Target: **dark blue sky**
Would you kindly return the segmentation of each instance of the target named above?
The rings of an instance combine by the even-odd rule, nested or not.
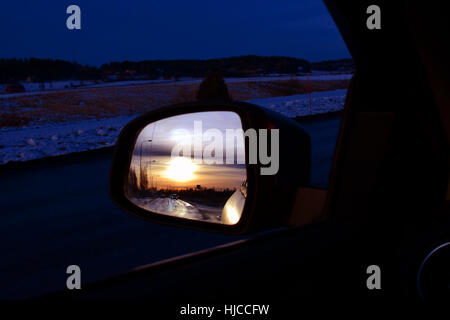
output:
[[[349,54],[335,25],[322,2],[318,0],[211,0],[207,1],[201,0],[167,0],[163,1],[149,0],[57,0],[5,0],[0,3],[0,58],[24,57],[57,58],[76,61],[85,64],[97,65],[111,61],[157,59],[202,59],[252,54],[261,55],[279,55],[305,58],[311,61],[330,59],[348,58]],[[80,5],[82,13],[82,31],[69,31],[66,27],[66,7],[72,4]]]

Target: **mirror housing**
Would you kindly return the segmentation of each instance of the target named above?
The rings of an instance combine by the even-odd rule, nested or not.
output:
[[[174,105],[157,109],[141,116],[132,121],[123,128],[116,143],[110,172],[109,189],[112,200],[123,210],[139,218],[154,222],[195,229],[230,234],[247,234],[285,226],[288,224],[297,188],[310,185],[311,152],[310,137],[296,122],[270,110],[251,104],[242,102],[216,101],[213,102],[197,102]],[[216,111],[230,111],[235,113],[240,117],[243,130],[254,129],[259,133],[261,129],[265,129],[268,133],[278,129],[279,137],[278,157],[279,161],[277,171],[268,173],[267,166],[261,162],[259,157],[257,163],[249,163],[249,147],[257,148],[259,156],[261,151],[260,136],[258,140],[258,146],[250,146],[249,139],[245,139],[245,150],[247,178],[246,183],[246,199],[239,222],[232,224],[221,224],[169,215],[155,213],[145,209],[132,202],[126,194],[130,166],[136,142],[139,135],[146,126],[157,121],[184,114]],[[271,150],[270,145],[265,152]],[[267,134],[266,139],[271,136]]]

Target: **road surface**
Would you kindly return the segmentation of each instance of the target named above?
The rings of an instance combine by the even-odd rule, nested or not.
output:
[[[156,213],[175,216],[190,219],[206,221],[215,221],[220,223],[220,216],[222,212],[222,208],[208,206],[190,203],[179,199],[172,199],[168,196],[163,198],[131,198],[131,201],[137,205],[145,209]]]
[[[144,203],[139,203],[142,201],[137,200],[137,204],[144,208],[157,213],[191,219],[202,220],[202,216],[197,208],[191,204],[181,200],[175,199],[171,199],[169,196],[164,198],[157,198],[149,200],[144,200]]]
[[[138,266],[232,241],[240,238],[154,224],[126,215],[112,203],[109,197],[107,185],[111,153],[87,155],[59,162],[38,162],[22,168],[0,171],[0,299],[29,297],[65,288],[67,276],[66,271],[67,267],[74,264],[80,266],[84,283],[125,272]],[[326,187],[335,143],[339,125],[339,117],[307,123],[302,126],[310,133],[312,140],[312,185]]]

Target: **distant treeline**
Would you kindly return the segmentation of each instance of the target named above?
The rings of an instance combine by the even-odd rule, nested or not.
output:
[[[100,66],[102,71],[120,73],[126,72],[132,70],[139,74],[145,74],[155,76],[194,77],[204,77],[210,72],[219,73],[226,77],[233,77],[249,76],[259,74],[294,74],[300,71],[309,71],[312,65],[307,60],[287,57],[274,56],[270,57],[254,56],[241,56],[237,57],[203,60],[152,60],[136,62],[125,61],[123,62],[114,62]]]
[[[149,79],[191,77],[205,77],[209,72],[219,73],[226,77],[242,77],[269,74],[296,74],[300,72],[308,72],[312,69],[327,71],[352,71],[354,67],[352,59],[346,59],[311,63],[306,60],[296,58],[277,56],[266,57],[250,55],[226,58],[203,60],[149,60],[136,62],[128,61],[108,63],[98,67],[83,65],[78,63],[55,59],[40,59],[36,58],[22,59],[0,59],[0,82],[28,81],[37,82],[72,79],[83,80],[115,80],[138,79]]]
[[[329,60],[313,63],[312,62],[311,66],[313,70],[324,71],[331,71],[340,72],[338,71],[347,72],[353,72],[354,70],[354,63],[352,59],[341,59],[339,60]]]
[[[241,56],[237,57],[203,60],[151,60],[135,62],[129,61],[108,63],[98,67],[88,66],[62,60],[32,58],[28,59],[0,59],[0,82],[24,81],[26,80],[34,82],[69,79],[88,80],[107,79],[111,80],[130,79],[148,79],[190,77],[204,77],[211,72],[220,73],[226,77],[242,77],[260,74],[295,74],[300,71],[307,72],[311,69],[311,64],[307,60],[287,57]]]
[[[62,60],[44,59],[31,58],[29,59],[0,59],[0,82],[4,83],[7,82],[28,80],[34,82],[54,80],[77,79],[82,80],[95,79],[99,77],[99,70],[95,67],[86,66]]]

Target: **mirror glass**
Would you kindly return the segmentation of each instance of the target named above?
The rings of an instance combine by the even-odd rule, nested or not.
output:
[[[247,174],[245,162],[245,153],[244,134],[241,120],[238,114],[228,111],[214,111],[183,114],[167,118],[148,124],[140,133],[136,141],[129,170],[126,194],[129,200],[140,207],[150,212],[196,220],[232,225],[239,222],[247,195]]]

